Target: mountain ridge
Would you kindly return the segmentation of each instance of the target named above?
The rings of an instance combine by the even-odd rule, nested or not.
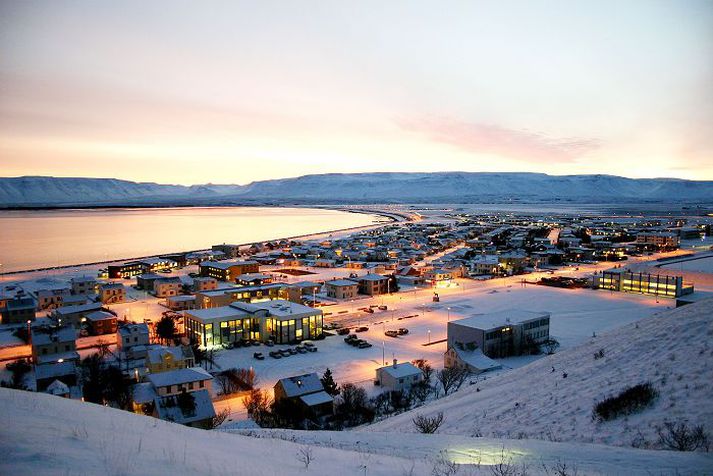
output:
[[[604,174],[578,175],[551,175],[534,172],[376,172],[372,173],[343,173],[311,174],[298,177],[257,181],[245,185],[208,183],[191,185],[161,184],[153,182],[140,182],[111,178],[58,177],[44,176],[0,177],[0,207],[113,206],[192,205],[233,205],[263,203],[451,203],[473,203],[484,201],[528,200],[532,201],[613,202],[628,199],[645,202],[713,202],[713,181],[697,181],[674,178],[652,178],[636,179]]]

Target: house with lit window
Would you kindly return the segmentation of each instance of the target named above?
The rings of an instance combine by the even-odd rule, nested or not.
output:
[[[287,399],[302,407],[317,418],[333,414],[334,410],[334,398],[326,392],[319,377],[316,373],[307,374],[280,379],[273,387],[275,401],[278,402],[283,399]]]
[[[147,347],[150,343],[150,335],[148,327],[146,323],[127,323],[121,325],[117,331],[117,348],[119,352],[130,353],[145,354]],[[130,352],[135,348],[140,348],[138,352]]]
[[[110,312],[102,310],[99,310],[86,314],[85,319],[89,333],[92,335],[114,334],[117,330],[117,319],[116,315]]]
[[[322,337],[323,315],[321,310],[285,300],[274,300],[256,303],[234,302],[227,306],[204,309],[186,310],[184,319],[186,330],[189,338],[203,347],[211,347],[246,340],[271,341],[281,344]]]
[[[193,288],[194,292],[208,291],[217,289],[217,285],[218,281],[214,278],[208,277],[197,277],[193,279]]]
[[[102,303],[98,302],[88,302],[90,303],[72,306],[66,306],[55,309],[49,316],[52,319],[59,325],[71,325],[78,329],[86,320],[86,316],[91,313],[102,310]]]
[[[72,294],[78,295],[91,294],[96,293],[97,287],[97,280],[90,276],[80,276],[78,277],[74,277],[70,279]]]
[[[458,320],[447,322],[447,349],[457,348],[463,345],[471,345],[482,350],[483,354],[492,358],[499,358],[523,354],[530,346],[542,344],[549,339],[550,314],[545,312],[537,312],[521,310],[508,310],[484,314],[480,314]]]
[[[223,243],[225,244],[212,245],[212,251],[222,252],[226,258],[230,259],[231,258],[237,258],[240,254],[240,245],[232,244],[227,244]]]
[[[157,346],[148,350],[145,363],[149,373],[157,373],[194,367],[195,363],[195,358],[192,350],[190,346],[177,346],[173,347]]]
[[[34,299],[30,297],[21,297],[15,296],[15,297],[0,300],[0,321],[4,324],[12,324],[25,323],[28,321],[35,321],[36,315],[36,303]]]
[[[256,286],[245,286],[224,288],[211,291],[196,292],[196,307],[200,309],[215,307],[226,306],[233,302],[239,301],[246,302],[255,302],[282,299],[287,299],[287,288],[289,285],[282,283],[272,283]]]
[[[636,235],[636,246],[648,249],[663,250],[676,250],[680,245],[680,237],[678,234],[669,232],[641,232]]]
[[[220,281],[235,282],[236,277],[242,274],[259,272],[259,262],[250,260],[246,261],[236,260],[228,261],[213,261],[201,262],[199,266],[199,272],[201,277],[211,277]]]
[[[31,328],[31,335],[32,357],[35,364],[43,364],[55,362],[75,361],[79,360],[79,355],[76,348],[76,331],[72,326],[57,327],[53,326],[49,327],[39,326]]]
[[[434,268],[424,272],[423,275],[425,281],[433,286],[438,286],[446,283],[450,283],[453,278],[453,274],[449,271],[439,268]]]
[[[594,279],[594,287],[600,289],[612,291],[643,294],[659,297],[676,298],[688,294],[693,293],[694,289],[693,285],[689,283],[684,283],[681,276],[635,272],[619,268],[604,271]]]

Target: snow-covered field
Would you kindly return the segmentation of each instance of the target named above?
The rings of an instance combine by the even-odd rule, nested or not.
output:
[[[587,338],[582,345],[539,360],[527,366],[466,387],[452,395],[410,412],[402,414],[367,427],[365,431],[409,433],[416,431],[411,419],[418,413],[433,415],[443,411],[446,419],[439,433],[470,436],[476,435],[544,439],[563,441],[629,446],[636,442],[644,446],[656,440],[656,427],[668,419],[704,425],[709,432],[713,432],[713,403],[710,398],[710,384],[713,380],[713,299],[660,313],[655,317],[628,324],[593,338]],[[595,422],[592,418],[593,404],[628,387],[648,380],[659,390],[660,395],[653,406],[638,413],[604,423]],[[601,349],[604,357],[597,359],[593,355]]]
[[[439,455],[463,465],[457,474],[490,475],[492,465],[499,462],[501,453],[515,465],[527,465],[529,475],[546,474],[543,465],[551,471],[557,461],[566,462],[570,468],[576,467],[580,474],[703,474],[713,472],[713,462],[708,455],[640,450],[593,445],[520,440],[499,440],[446,435],[435,435],[349,432],[274,432],[275,438],[268,440],[224,432],[194,429],[110,408],[52,396],[0,388],[0,474],[41,476],[46,475],[239,475],[262,476],[306,474],[313,475],[431,475]],[[303,450],[311,454],[311,462],[307,468],[297,457]]]
[[[662,265],[661,268],[666,269],[688,271],[692,271],[704,273],[713,273],[713,256],[708,257],[688,260],[684,260],[673,263]]]

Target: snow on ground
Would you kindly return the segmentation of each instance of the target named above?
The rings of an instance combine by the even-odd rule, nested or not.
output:
[[[194,429],[102,406],[47,395],[0,388],[0,474],[43,476],[60,474],[105,475],[227,475],[242,474],[254,476],[306,474],[315,475],[430,475],[439,454],[466,467],[458,474],[491,475],[491,465],[498,462],[502,453],[514,463],[528,465],[528,474],[544,474],[543,464],[551,467],[555,461],[564,461],[571,467],[577,467],[579,474],[616,474],[624,471],[628,474],[698,474],[713,471],[713,461],[709,455],[638,450],[592,445],[520,440],[499,440],[446,435],[436,435],[341,432],[305,432],[242,430],[256,436],[273,437],[270,441],[226,432]],[[311,449],[312,461],[307,469],[298,459],[301,449]]]
[[[307,471],[296,456],[303,445],[276,440],[267,445],[261,440],[238,435],[194,429],[156,419],[97,405],[47,395],[0,388],[0,450],[4,456],[0,460],[0,474],[15,475],[164,475],[230,475],[241,474],[259,476],[282,474],[334,475],[336,471],[345,475],[391,475],[411,466],[411,461],[404,458],[317,447],[313,448],[313,460]],[[430,470],[425,462],[416,461],[414,474],[429,474]]]
[[[686,271],[692,271],[702,273],[713,273],[713,256],[708,256],[710,257],[691,259],[678,261],[668,264],[662,265],[661,268],[669,270],[667,269]]]
[[[710,383],[713,379],[713,327],[712,300],[705,300],[626,325],[594,338],[587,338],[583,344],[536,361],[529,365],[466,387],[456,393],[423,407],[374,424],[365,430],[380,432],[416,432],[411,418],[418,413],[433,415],[443,411],[446,419],[439,432],[449,434],[530,438],[629,446],[636,440],[652,442],[656,440],[656,425],[661,425],[665,419],[686,420],[692,424],[702,424],[713,433],[713,404],[710,399]],[[593,404],[626,388],[649,380],[661,393],[652,407],[633,415],[604,423],[592,421]],[[594,354],[602,348],[605,358],[595,359]]]
[[[551,475],[557,463],[566,463],[571,472],[576,467],[578,474],[621,474],[625,471],[627,475],[676,474],[699,474],[713,470],[713,459],[707,454],[648,450],[579,443],[483,438],[475,438],[457,435],[435,434],[399,434],[397,438],[393,433],[368,433],[349,431],[337,432],[331,431],[255,430],[225,430],[231,432],[258,437],[288,440],[316,446],[345,449],[402,457],[417,461],[424,459],[432,461],[441,455],[459,464],[468,464],[473,472],[463,474],[493,474],[489,467],[504,460],[511,460],[514,465],[527,468],[527,474],[545,474],[545,466]]]

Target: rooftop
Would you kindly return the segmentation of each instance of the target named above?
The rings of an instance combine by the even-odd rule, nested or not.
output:
[[[540,319],[550,317],[550,314],[546,312],[538,312],[514,309],[516,310],[508,310],[500,311],[484,314],[479,314],[459,320],[451,321],[452,324],[483,329],[489,329],[501,327],[511,324],[517,324],[536,319]]]
[[[227,261],[211,261],[201,262],[200,265],[202,267],[209,267],[226,270],[234,266],[241,266],[259,264],[255,261],[249,260],[231,260]]]
[[[301,375],[280,379],[276,385],[281,385],[285,393],[288,398],[296,397],[318,392],[323,392],[324,389],[319,376],[315,373]]]
[[[206,380],[210,380],[213,378],[211,374],[199,367],[194,367],[190,368],[182,369],[150,374],[146,378],[156,387],[163,387],[171,385],[177,385],[186,383]]]
[[[402,362],[395,365],[393,364],[379,368],[376,370],[387,373],[391,376],[396,379],[419,374],[422,372],[418,367],[409,362]]]

